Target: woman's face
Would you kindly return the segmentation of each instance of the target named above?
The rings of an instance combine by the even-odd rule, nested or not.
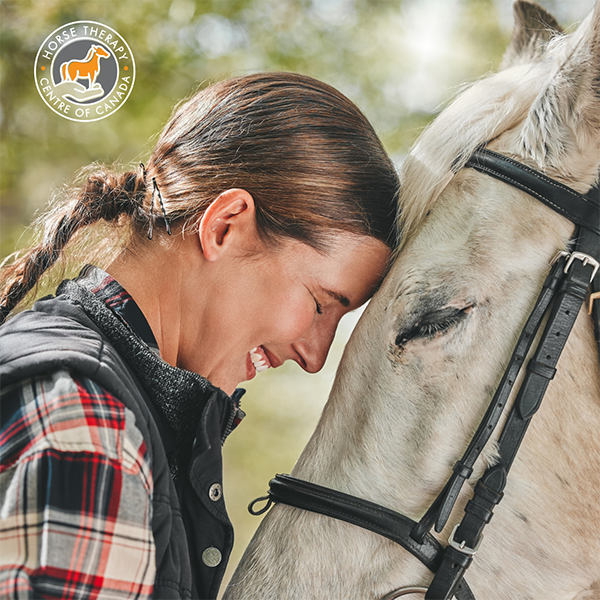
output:
[[[202,301],[202,305],[186,313],[197,316],[186,324],[185,341],[179,351],[179,366],[199,373],[229,394],[243,381],[254,378],[257,372],[270,368],[276,368],[288,360],[293,360],[310,373],[319,371],[324,363],[339,321],[344,314],[357,308],[369,299],[380,282],[390,256],[389,247],[374,238],[341,232],[336,234],[327,251],[322,254],[304,243],[287,239],[276,250],[262,245],[260,249],[250,253],[241,249],[219,259],[212,265],[214,277],[207,271],[199,285],[212,290],[210,302]],[[192,303],[203,296],[202,289],[188,295],[188,302]]]

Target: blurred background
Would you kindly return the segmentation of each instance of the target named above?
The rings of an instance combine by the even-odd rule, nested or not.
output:
[[[497,68],[512,30],[512,0],[0,0],[0,260],[33,239],[28,226],[49,201],[81,168],[93,162],[118,163],[126,167],[147,160],[159,131],[167,120],[175,103],[201,87],[229,76],[267,70],[291,70],[314,76],[340,89],[361,108],[372,123],[398,167],[421,131],[462,85]],[[316,425],[344,347],[359,314],[353,313],[343,319],[325,368],[311,377],[294,364],[263,373],[248,385],[242,405],[248,416],[225,444],[225,495],[236,532],[236,544],[228,573],[234,568],[260,519],[245,512],[248,501],[266,492],[268,480],[277,472],[288,473]],[[70,122],[51,111],[39,97],[33,78],[34,59],[41,43],[57,27],[76,20],[96,20],[116,30],[128,42],[136,61],[136,82],[128,101],[114,115],[100,121],[88,123]],[[593,0],[544,0],[540,2],[568,29],[581,20],[593,6]]]

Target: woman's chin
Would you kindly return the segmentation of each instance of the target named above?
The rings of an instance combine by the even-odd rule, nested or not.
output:
[[[244,365],[237,373],[214,373],[207,378],[214,386],[218,387],[230,396],[240,383],[254,379],[257,374],[257,369],[254,364],[250,353],[247,353]]]

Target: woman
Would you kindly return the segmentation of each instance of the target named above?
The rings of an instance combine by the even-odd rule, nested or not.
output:
[[[366,301],[380,281],[395,241],[394,222],[398,183],[395,170],[367,120],[349,100],[327,85],[299,74],[271,73],[231,79],[202,90],[176,110],[161,135],[146,168],[120,175],[104,170],[93,172],[81,188],[44,218],[44,240],[3,271],[2,313],[6,317],[61,254],[71,239],[101,220],[129,233],[115,259],[103,270],[87,265],[77,280],[62,282],[55,297],[45,297],[0,328],[0,374],[2,381],[0,579],[0,597],[83,595],[115,597],[216,598],[234,536],[222,496],[221,445],[240,418],[238,383],[291,359],[310,373],[321,369],[340,318]]]

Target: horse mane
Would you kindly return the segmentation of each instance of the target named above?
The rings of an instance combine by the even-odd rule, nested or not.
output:
[[[89,49],[86,56],[85,57],[81,62],[88,62],[92,58],[96,51],[93,45],[89,48]]]
[[[551,61],[541,61],[515,67],[486,76],[467,87],[452,102],[423,132],[413,147],[403,166],[399,199],[398,230],[400,234],[400,248],[432,208],[440,194],[477,148],[517,125],[525,119],[531,106],[550,76],[552,67]],[[450,137],[446,132],[453,132]]]

